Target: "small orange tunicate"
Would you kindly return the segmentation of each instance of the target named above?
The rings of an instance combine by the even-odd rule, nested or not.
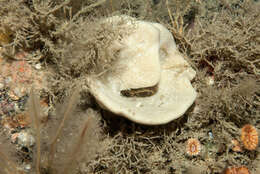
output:
[[[243,166],[239,167],[235,167],[227,168],[224,172],[224,174],[250,174],[250,173],[247,167]]]
[[[255,150],[257,148],[258,144],[258,134],[257,129],[253,126],[249,124],[244,125],[241,131],[241,141],[242,141],[245,148],[245,149],[250,150]]]
[[[195,156],[199,154],[201,150],[201,145],[199,141],[200,140],[198,140],[194,138],[189,138],[191,139],[188,139],[186,147],[186,153],[191,156]]]

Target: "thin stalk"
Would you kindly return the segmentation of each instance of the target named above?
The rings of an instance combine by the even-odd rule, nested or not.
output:
[[[82,130],[78,140],[74,148],[74,149],[71,154],[67,164],[65,168],[64,169],[63,174],[68,174],[70,167],[74,165],[72,164],[75,164],[77,156],[81,155],[79,153],[81,150],[81,148],[83,144],[85,137],[86,134],[90,124],[91,124],[91,118],[93,117],[88,117],[88,118]]]
[[[93,8],[97,7],[97,6],[101,5],[107,1],[105,0],[100,0],[90,5],[83,8],[73,16],[72,21],[74,21],[83,13],[85,13]]]
[[[36,134],[36,144],[37,148],[36,165],[36,173],[39,174],[40,174],[40,168],[41,150],[41,146],[40,124],[39,118],[40,118],[39,100],[38,99],[34,93],[33,89],[31,90],[30,99],[30,112],[31,116],[33,119],[33,124],[35,128]]]
[[[111,11],[114,12],[113,4],[113,0],[110,0],[110,3]]]
[[[60,124],[52,141],[51,142],[50,147],[50,151],[48,163],[48,167],[51,167],[53,162],[55,152],[57,143],[57,141],[61,133],[61,131],[64,126],[65,122],[69,116],[70,116],[72,111],[73,111],[76,104],[75,105],[75,101],[78,99],[79,93],[78,87],[73,93],[70,98],[68,105],[63,107],[66,107],[63,118]]]

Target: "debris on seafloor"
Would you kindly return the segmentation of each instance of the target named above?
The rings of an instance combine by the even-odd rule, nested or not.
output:
[[[117,58],[117,62],[113,65],[112,70],[105,73],[98,77],[94,76],[88,77],[88,81],[90,92],[97,100],[100,105],[114,113],[125,117],[137,123],[149,125],[158,125],[167,123],[183,115],[186,111],[193,103],[197,94],[190,81],[194,78],[196,73],[177,49],[173,36],[165,27],[160,24],[142,21],[126,16],[115,16],[106,20],[106,22],[118,23],[121,20],[125,21],[125,25],[130,28],[134,28],[134,32],[120,39],[120,44],[123,49],[120,50]],[[119,45],[119,41],[115,41],[114,45]]]
[[[0,57],[0,114],[1,124],[9,134],[12,142],[17,144],[21,147],[26,147],[28,148],[34,145],[35,141],[32,133],[30,133],[31,129],[27,127],[30,125],[31,121],[27,111],[26,110],[26,105],[30,89],[33,87],[39,90],[43,90],[47,89],[47,81],[45,72],[33,67],[26,59],[29,53],[21,51],[15,55],[15,59],[11,59]],[[43,99],[40,103],[44,109],[44,113],[46,116],[49,108],[47,103]]]
[[[3,112],[4,111],[9,107],[7,106],[16,105],[21,105],[21,102],[25,103],[27,101],[25,101],[32,86],[37,89],[47,89],[47,82],[46,75],[43,71],[35,70],[32,65],[31,65],[26,61],[26,57],[30,53],[27,53],[22,51],[17,53],[15,57],[18,59],[13,60],[9,60],[2,57],[0,57],[0,106]]]

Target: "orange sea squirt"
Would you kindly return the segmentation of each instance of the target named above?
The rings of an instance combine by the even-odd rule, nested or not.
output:
[[[243,126],[241,132],[241,141],[242,141],[245,148],[245,149],[250,150],[255,150],[257,148],[258,144],[258,134],[257,129],[253,126],[249,124],[247,124]]]

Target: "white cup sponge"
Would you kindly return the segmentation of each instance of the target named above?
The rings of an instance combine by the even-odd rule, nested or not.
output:
[[[194,102],[197,94],[190,81],[195,77],[196,73],[190,66],[177,49],[175,42],[171,34],[165,27],[160,24],[142,21],[126,16],[117,16],[106,19],[107,22],[115,22],[120,19],[129,20],[125,25],[135,25],[135,30],[120,41],[123,45],[118,58],[113,67],[113,71],[105,73],[100,77],[96,77],[92,76],[88,77],[89,88],[91,93],[102,107],[114,113],[125,117],[137,123],[149,125],[158,125],[167,123],[183,115],[186,111]],[[131,92],[140,89],[146,92],[151,90],[153,95],[141,96],[137,96],[133,95],[127,96],[122,95],[122,91],[128,90]]]

